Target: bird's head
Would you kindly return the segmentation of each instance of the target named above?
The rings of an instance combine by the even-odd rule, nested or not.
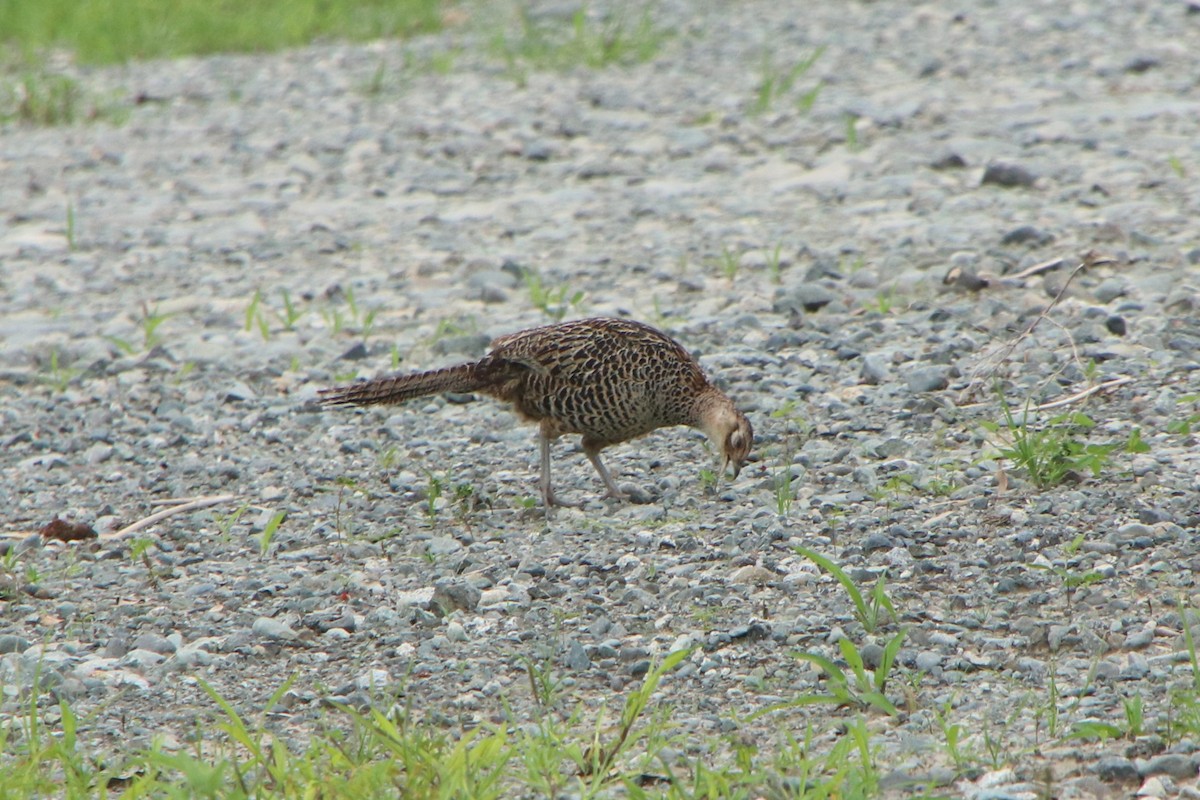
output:
[[[736,409],[727,397],[722,396],[719,401],[710,403],[702,414],[700,427],[720,454],[722,474],[731,469],[731,477],[736,478],[748,459],[753,442],[753,430],[749,419],[741,412]]]

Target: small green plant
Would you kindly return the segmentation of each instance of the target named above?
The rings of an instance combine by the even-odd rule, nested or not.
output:
[[[788,69],[780,70],[775,65],[770,50],[764,50],[761,61],[759,82],[757,86],[755,98],[750,109],[753,114],[760,114],[769,111],[777,100],[791,91],[797,80],[808,72],[824,52],[824,47],[820,47]],[[820,88],[819,82],[815,87],[802,94],[796,105],[802,111],[808,111],[814,103]]]
[[[231,537],[232,529],[249,509],[249,505],[244,504],[228,512],[212,512],[212,518],[215,523],[223,541],[229,541]]]
[[[470,513],[476,506],[479,501],[475,488],[469,483],[461,482],[455,484],[453,488],[453,504],[461,522],[466,523],[468,517]]]
[[[347,491],[355,492],[359,491],[358,483],[353,479],[347,476],[339,476],[335,480],[338,490],[337,501],[335,507],[335,529],[340,537],[344,539],[346,535],[343,526],[342,513],[345,502],[345,495]]]
[[[1166,429],[1171,434],[1187,436],[1200,427],[1200,410],[1196,410],[1200,399],[1200,394],[1190,394],[1180,398],[1177,404],[1185,404],[1191,407],[1188,413],[1181,419],[1172,420],[1167,424]]]
[[[42,380],[47,383],[57,392],[64,392],[72,381],[82,373],[81,369],[63,364],[58,349],[51,351],[49,362],[49,373],[42,376]]]
[[[1047,691],[1044,703],[1036,710],[1035,717],[1039,730],[1044,719],[1045,721],[1047,734],[1050,739],[1057,738],[1059,730],[1059,723],[1061,711],[1059,707],[1060,693],[1057,681],[1057,671],[1052,666],[1047,679]]]
[[[76,216],[74,202],[68,199],[66,210],[66,237],[69,250],[73,252],[77,249],[76,232]]]
[[[683,320],[682,316],[671,314],[664,310],[661,298],[656,293],[652,298],[652,319],[656,326],[665,329],[669,329]]]
[[[363,309],[359,305],[352,287],[347,287],[343,293],[348,314],[343,313],[341,309],[333,305],[321,309],[321,315],[327,326],[335,336],[340,335],[349,325],[357,328],[359,336],[365,341],[373,332],[380,308]],[[293,313],[299,315],[298,311],[288,312],[285,306],[284,321]]]
[[[1082,533],[1079,533],[1069,542],[1063,546],[1063,553],[1068,556],[1073,556],[1079,552],[1083,544],[1086,540],[1086,534]]]
[[[322,316],[333,335],[337,336],[341,333],[345,326],[345,319],[340,309],[336,308],[328,308],[321,311]]]
[[[386,74],[386,65],[381,57],[377,62],[376,67],[371,76],[365,83],[362,88],[362,93],[367,96],[372,98],[376,98],[383,94]]]
[[[646,711],[663,675],[673,670],[692,653],[689,649],[672,652],[648,671],[641,685],[627,696],[621,715],[614,732],[605,737],[598,725],[591,744],[580,752],[576,747],[568,751],[585,783],[585,796],[596,796],[600,789],[612,780],[612,772],[619,759],[629,751],[640,738],[635,732]],[[651,723],[652,728],[663,725],[661,721]]]
[[[1133,429],[1126,441],[1103,444],[1088,444],[1080,438],[1095,427],[1095,422],[1085,414],[1077,411],[1056,415],[1039,426],[1030,422],[1032,416],[1028,402],[1019,420],[1001,393],[999,394],[1004,422],[985,421],[980,424],[995,437],[996,454],[992,457],[1011,460],[1038,489],[1045,490],[1057,486],[1069,479],[1076,479],[1086,471],[1098,476],[1114,452],[1144,453],[1150,449],[1141,438],[1140,429]]]
[[[473,333],[478,329],[478,325],[473,315],[453,318],[445,317],[438,320],[434,332],[422,341],[427,346],[435,344],[448,336],[455,336]]]
[[[875,490],[871,492],[872,496],[878,500],[890,498],[900,495],[905,495],[913,493],[915,481],[913,477],[906,473],[901,473],[892,476]]]
[[[162,338],[157,329],[173,314],[160,313],[157,304],[152,311],[144,302],[142,308],[142,315],[139,320],[139,324],[143,337],[143,349],[149,350],[162,343]]]
[[[838,641],[839,652],[848,669],[844,669],[831,658],[812,652],[793,652],[794,657],[818,667],[824,675],[827,694],[804,694],[794,699],[773,705],[750,716],[753,719],[781,709],[813,705],[830,705],[863,711],[871,709],[893,716],[899,715],[899,710],[886,695],[887,685],[907,631],[901,630],[890,639],[884,647],[878,667],[872,671],[867,668],[861,652],[849,639],[843,638]]]
[[[264,341],[270,340],[270,332],[269,325],[264,314],[261,312],[260,307],[262,300],[262,291],[257,288],[250,302],[247,307],[244,317],[244,329],[247,333],[257,326]]]
[[[952,701],[948,699],[937,713],[937,721],[946,745],[946,749],[958,772],[962,773],[971,761],[963,749],[963,741],[967,732],[963,725],[950,722],[950,714],[952,707]]]
[[[558,676],[554,670],[552,660],[548,657],[538,661],[528,657],[522,657],[521,661],[524,666],[529,682],[532,696],[536,704],[540,709],[549,710],[557,707],[560,697],[565,686],[562,678]]]
[[[772,282],[778,285],[782,283],[782,243],[777,243],[773,249],[767,253],[766,262],[769,276]]]
[[[709,468],[700,468],[698,475],[702,492],[707,495],[711,495],[715,493],[719,483],[719,478],[715,471]]]
[[[402,455],[398,447],[391,445],[379,451],[376,457],[377,466],[383,471],[388,472],[392,471],[401,461]]]
[[[895,297],[892,289],[885,289],[877,292],[875,299],[874,309],[884,316],[892,312],[895,301]]]
[[[740,255],[736,253],[726,246],[723,246],[721,254],[718,259],[718,266],[723,276],[730,281],[736,279],[740,266],[741,259]]]
[[[859,141],[857,126],[859,118],[858,114],[848,113],[845,116],[845,136],[847,148],[851,151],[857,151],[861,149],[861,145]]]
[[[868,597],[864,597],[862,593],[847,573],[829,558],[803,547],[797,547],[796,552],[808,559],[833,577],[843,588],[853,603],[856,617],[867,633],[873,633],[886,621],[885,615],[893,621],[898,618],[890,598],[886,592],[886,572],[879,575]]]
[[[787,517],[795,500],[795,490],[792,485],[791,467],[788,459],[784,458],[772,468],[772,483],[777,515],[781,517]]]
[[[771,418],[782,422],[783,428],[781,435],[782,444],[776,447],[771,469],[772,486],[777,514],[782,517],[787,517],[795,500],[795,489],[793,485],[792,465],[794,461],[796,446],[796,439],[800,432],[801,421],[795,400],[789,399],[771,412]]]
[[[1167,162],[1172,171],[1180,178],[1186,178],[1186,170],[1181,159],[1177,156],[1173,155],[1168,157]]]
[[[444,476],[440,477],[435,475],[430,471],[426,469],[427,483],[425,512],[430,522],[435,521],[437,514],[437,504],[443,494],[448,482]]]
[[[290,331],[295,330],[296,324],[305,314],[306,310],[298,308],[292,300],[290,294],[286,288],[280,289],[284,310],[282,316],[282,322],[285,330]]]
[[[1070,609],[1073,592],[1078,588],[1100,582],[1106,579],[1104,575],[1096,570],[1078,571],[1060,565],[1030,564],[1028,568],[1032,569],[1049,572],[1057,577],[1064,587],[1067,605]]]
[[[195,370],[197,366],[195,361],[189,360],[182,362],[174,375],[173,380],[176,385],[181,385]]]
[[[365,340],[371,336],[373,332],[377,315],[380,309],[376,307],[369,310],[363,315],[360,326],[360,335]]]
[[[1074,723],[1065,738],[1072,739],[1089,739],[1102,740],[1126,738],[1132,741],[1144,734],[1144,710],[1142,696],[1136,695],[1122,700],[1124,718],[1122,724],[1116,724],[1095,720],[1085,720]]]
[[[141,351],[151,350],[162,342],[162,337],[158,330],[161,325],[174,314],[159,313],[157,304],[152,311],[143,302],[141,315],[136,322],[142,333],[142,340]],[[132,355],[138,352],[138,348],[128,340],[112,335],[103,337],[126,355]]]
[[[140,537],[129,541],[130,560],[134,562],[140,562],[146,571],[148,580],[152,586],[158,587],[158,574],[149,557],[149,549],[154,546],[154,540]]]
[[[860,254],[852,259],[848,259],[848,256],[839,256],[839,262],[838,267],[839,271],[849,274],[855,274],[861,271],[867,265],[866,257]]]
[[[548,289],[537,272],[531,269],[525,269],[523,273],[526,286],[529,292],[531,303],[554,321],[561,321],[569,311],[581,311],[585,294],[582,290],[567,294],[570,290],[565,286],[560,286],[554,289]]]
[[[281,510],[274,513],[263,530],[259,537],[259,544],[260,558],[266,558],[269,551],[274,536],[281,524],[286,519],[286,512]]]
[[[959,488],[959,484],[952,479],[938,476],[934,476],[926,480],[921,488],[936,497],[943,497],[951,495]]]

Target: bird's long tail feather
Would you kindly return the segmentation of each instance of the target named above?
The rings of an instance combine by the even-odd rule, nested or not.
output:
[[[320,390],[320,402],[327,405],[338,406],[396,404],[417,398],[447,392],[464,393],[484,389],[490,379],[487,360],[411,374],[384,377]]]

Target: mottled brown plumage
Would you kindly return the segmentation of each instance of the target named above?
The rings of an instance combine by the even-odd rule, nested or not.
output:
[[[704,431],[722,455],[722,470],[730,466],[735,476],[747,459],[754,435],[749,421],[724,393],[710,383],[693,357],[669,336],[647,325],[629,320],[595,318],[549,325],[496,338],[489,354],[479,361],[426,372],[391,376],[323,390],[321,402],[331,405],[391,404],[442,392],[481,392],[511,404],[520,417],[538,423],[541,455],[541,494],[547,507],[557,503],[550,482],[550,441],[566,434],[582,434],[582,447],[604,482],[609,496],[623,497],[601,459],[600,450],[667,426],[688,425]]]

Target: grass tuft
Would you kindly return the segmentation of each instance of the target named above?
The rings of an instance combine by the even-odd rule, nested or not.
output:
[[[562,18],[535,17],[522,5],[518,11],[515,33],[501,27],[491,40],[491,51],[505,63],[507,73],[520,85],[525,85],[529,69],[565,71],[581,67],[597,69],[613,66],[626,66],[649,61],[657,55],[668,33],[654,25],[648,11],[643,11],[635,20],[621,9],[598,19],[584,8],[577,10],[566,25]]]
[[[1039,424],[1028,402],[1019,416],[998,391],[1003,419],[1001,423],[986,421],[980,423],[992,437],[996,452],[992,457],[1009,460],[1026,474],[1027,478],[1040,490],[1049,489],[1069,481],[1078,482],[1087,471],[1097,477],[1115,453],[1143,453],[1149,451],[1149,446],[1142,440],[1139,429],[1133,429],[1127,440],[1103,444],[1087,443],[1084,438],[1097,424],[1083,412],[1070,412],[1057,415]]]

